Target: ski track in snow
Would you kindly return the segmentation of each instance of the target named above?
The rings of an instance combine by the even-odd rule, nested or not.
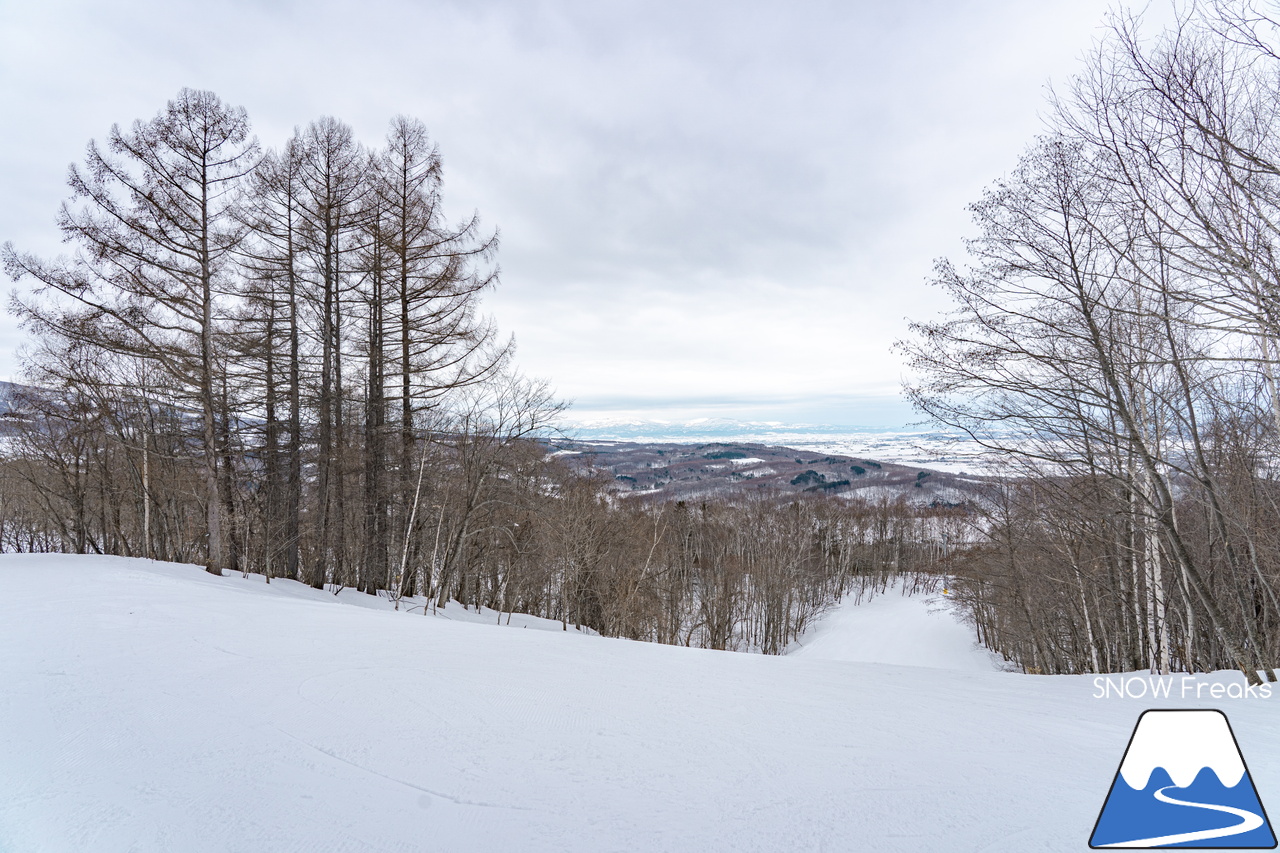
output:
[[[847,602],[819,621],[788,652],[793,656],[814,659],[921,666],[958,671],[988,672],[1003,669],[999,656],[977,645],[973,628],[960,623],[951,610],[949,600],[942,594],[905,596],[895,587],[890,588],[859,603]]]
[[[384,851],[877,851],[1083,851],[1142,702],[1094,700],[1092,678],[1028,676],[1004,672],[939,605],[890,594],[836,609],[803,638],[795,654],[779,657],[687,649],[583,635],[526,615],[497,628],[498,614],[446,610],[447,619],[389,612],[388,602],[346,591],[339,597],[285,582],[210,576],[195,567],[102,557],[0,555],[0,852],[9,853]],[[1228,706],[1262,797],[1280,788],[1280,727],[1269,701]]]

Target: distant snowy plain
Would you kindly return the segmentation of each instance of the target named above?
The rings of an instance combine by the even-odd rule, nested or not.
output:
[[[701,418],[690,421],[674,422],[654,420],[592,420],[567,423],[563,428],[566,436],[583,440],[688,443],[726,442],[779,446],[818,453],[850,456],[956,473],[983,474],[992,471],[993,457],[970,438],[953,432],[906,427],[898,428],[789,424],[778,422],[757,422],[718,418]]]
[[[258,576],[214,578],[195,567],[120,558],[0,555],[0,852],[90,851],[805,851],[1080,851],[1086,843],[1144,701],[1094,699],[1092,679],[1004,673],[935,596],[931,601],[894,594],[838,608],[782,658],[691,649],[588,636],[542,620],[446,608],[443,617],[391,611],[389,602],[345,590],[340,596]],[[1265,804],[1280,796],[1280,723],[1271,700],[1224,704]],[[1166,699],[1159,707],[1206,707]]]

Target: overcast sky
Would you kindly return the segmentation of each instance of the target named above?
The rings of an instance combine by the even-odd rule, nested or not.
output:
[[[889,348],[911,319],[927,319],[946,306],[925,284],[934,258],[957,255],[970,228],[964,206],[1007,170],[1042,124],[1047,82],[1064,83],[1096,37],[1108,5],[1104,0],[973,0],[969,2],[448,2],[444,0],[120,2],[0,0],[0,240],[45,253],[61,251],[54,222],[69,164],[115,123],[150,117],[183,86],[208,89],[247,108],[263,145],[279,146],[295,126],[329,113],[349,123],[366,144],[379,144],[390,117],[400,112],[423,119],[440,147],[446,170],[445,204],[457,219],[475,210],[501,233],[502,284],[484,302],[502,330],[517,338],[519,365],[575,402],[574,417],[736,418],[895,426],[913,418],[897,396],[904,369]],[[0,318],[0,376],[17,377],[21,330],[10,317]]]

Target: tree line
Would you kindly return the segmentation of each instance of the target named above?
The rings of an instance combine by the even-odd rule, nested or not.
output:
[[[914,323],[912,338],[900,344],[916,373],[908,392],[919,409],[981,442],[1004,459],[1006,478],[970,535],[974,545],[956,556],[957,588],[983,640],[1032,672],[1240,669],[1255,681],[1280,659],[1280,386],[1280,66],[1276,17],[1267,5],[1232,0],[1180,10],[1175,25],[1151,36],[1140,18],[1118,13],[1071,86],[1051,97],[1050,129],[1031,145],[1012,172],[969,208],[977,228],[965,266],[939,261],[933,282],[956,306],[942,321]]]
[[[34,385],[66,391],[47,420],[113,407],[145,478],[195,453],[201,470],[182,472],[195,486],[203,509],[201,558],[211,572],[238,568],[247,552],[260,552],[274,571],[319,585],[355,561],[364,583],[383,588],[411,503],[418,425],[444,395],[505,372],[510,353],[476,312],[478,295],[493,284],[496,235],[481,233],[478,217],[450,224],[441,210],[442,175],[439,155],[419,121],[395,118],[382,149],[366,150],[338,120],[324,117],[297,131],[281,150],[261,151],[244,110],[226,105],[211,92],[184,90],[153,119],[111,129],[104,148],[91,141],[83,163],[70,168],[71,197],[61,208],[57,224],[76,255],[49,261],[6,247],[2,259],[11,276],[35,285],[13,305],[38,342],[29,362]],[[147,486],[141,554],[164,553],[165,517]],[[261,511],[249,518],[235,480],[250,475]],[[525,387],[532,418],[546,393]],[[304,516],[314,529],[303,536]]]
[[[945,563],[947,543],[961,541],[967,523],[964,509],[848,500],[818,494],[799,499],[762,495],[701,501],[640,501],[625,498],[607,479],[567,466],[543,441],[529,435],[528,387],[503,385],[471,388],[467,407],[437,414],[415,433],[416,445],[404,540],[383,544],[389,554],[386,583],[377,587],[356,555],[323,574],[289,573],[279,541],[271,538],[260,454],[263,446],[257,426],[232,434],[232,492],[241,572],[297,579],[334,592],[349,587],[390,598],[398,608],[428,614],[446,606],[528,613],[609,636],[718,649],[780,654],[835,602],[896,585],[932,590]],[[112,387],[86,385],[59,390],[29,388],[15,394],[5,431],[7,450],[0,462],[0,550],[113,554],[198,563],[207,557],[206,511],[199,485],[204,462],[193,443],[199,424],[194,414],[123,401]],[[333,537],[314,527],[317,442],[305,441],[301,554],[310,555]],[[362,490],[354,488],[348,542],[365,535]],[[358,446],[347,454],[353,467],[365,458]]]
[[[956,524],[953,511],[830,501],[729,500],[644,506],[620,499],[589,473],[559,465],[542,440],[564,407],[545,384],[522,377],[513,366],[512,347],[479,312],[479,297],[497,284],[497,234],[483,229],[477,214],[453,222],[444,213],[442,160],[420,121],[396,117],[381,147],[368,148],[339,120],[325,117],[297,130],[282,148],[264,150],[253,137],[247,115],[210,92],[183,90],[152,119],[114,128],[69,171],[70,194],[57,219],[71,255],[49,260],[5,245],[2,262],[24,288],[11,304],[32,336],[26,358],[28,384],[13,394],[0,459],[0,549],[125,555],[203,564],[210,572],[250,571],[333,590],[349,587],[427,611],[457,600],[468,606],[532,613],[618,637],[778,654],[823,610],[842,595],[938,565],[940,531]]]

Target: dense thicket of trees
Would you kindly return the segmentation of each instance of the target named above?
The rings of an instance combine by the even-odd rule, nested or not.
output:
[[[1280,482],[1275,478],[1280,457],[1280,264],[1280,56],[1276,51],[1276,19],[1250,2],[1227,2],[1189,10],[1169,32],[1143,38],[1140,20],[1119,16],[1069,90],[1054,99],[1054,129],[1033,144],[1014,171],[971,207],[980,235],[969,243],[969,266],[939,263],[936,280],[958,306],[943,322],[915,324],[915,339],[903,344],[920,378],[909,390],[920,409],[1005,454],[1011,477],[978,527],[980,545],[962,555],[962,591],[983,639],[1029,669],[1042,672],[1238,668],[1255,678],[1280,660]]]
[[[557,465],[537,440],[562,408],[544,385],[518,377],[492,326],[478,314],[478,298],[496,282],[496,235],[483,231],[476,215],[455,223],[443,213],[441,160],[420,122],[397,117],[381,150],[365,149],[342,122],[326,117],[298,130],[280,150],[259,150],[245,114],[208,92],[184,90],[152,120],[112,129],[104,149],[91,143],[58,222],[74,255],[50,261],[4,247],[4,266],[26,289],[13,305],[32,334],[28,388],[13,400],[0,467],[0,548],[143,556],[295,579],[319,588],[351,587],[427,610],[450,601],[546,616],[618,637],[778,653],[824,608],[845,593],[938,566],[943,535],[957,535],[955,511],[815,500],[786,504],[773,500],[642,506],[617,498],[588,476]]]
[[[110,512],[140,508],[141,539],[129,546],[110,538],[99,547],[203,561],[213,573],[250,564],[316,585],[355,576],[368,589],[386,588],[390,568],[416,540],[404,535],[413,495],[411,471],[444,395],[499,376],[521,397],[527,432],[556,410],[541,390],[509,377],[508,351],[477,313],[477,296],[493,283],[496,236],[482,234],[476,216],[458,225],[446,222],[440,207],[441,172],[438,154],[419,122],[394,119],[384,149],[371,152],[356,142],[348,126],[326,117],[298,130],[281,151],[260,152],[243,109],[227,106],[213,93],[184,90],[152,120],[110,130],[105,150],[90,142],[84,164],[70,170],[71,195],[58,220],[65,240],[77,249],[72,257],[48,261],[5,247],[4,262],[11,275],[34,286],[14,304],[38,342],[29,362],[31,378],[48,398],[33,401],[49,434],[29,430],[21,440],[31,452],[53,453],[56,442],[84,445],[83,432],[102,426],[120,445],[98,442],[104,486],[119,491],[135,479],[137,492],[116,494]],[[159,501],[156,483],[165,475],[179,475],[196,497],[202,523],[178,500]],[[72,463],[70,500],[83,493],[79,461]],[[118,523],[109,523],[103,535],[120,536]]]

